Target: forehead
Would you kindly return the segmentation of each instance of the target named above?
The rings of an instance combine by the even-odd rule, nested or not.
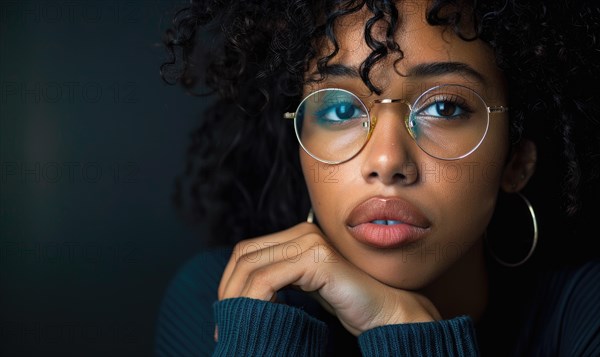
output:
[[[402,52],[402,58],[398,61],[400,54],[389,52],[385,59],[373,67],[370,76],[375,85],[386,87],[391,80],[409,72],[411,68],[423,63],[446,62],[460,63],[465,64],[482,74],[486,83],[500,83],[504,80],[501,71],[497,68],[493,51],[486,43],[478,39],[473,41],[465,41],[455,34],[453,29],[442,26],[430,26],[426,19],[428,8],[428,1],[403,1],[396,4],[398,11],[398,25],[393,35],[393,39],[397,42]],[[335,27],[335,33],[339,46],[339,51],[328,64],[341,64],[348,67],[359,68],[373,50],[365,40],[365,25],[375,15],[364,6],[359,12],[345,16],[339,19]],[[373,25],[371,32],[372,37],[376,40],[385,43],[388,26],[387,20],[380,20]],[[326,55],[334,49],[331,42],[327,41],[321,48],[321,54]]]

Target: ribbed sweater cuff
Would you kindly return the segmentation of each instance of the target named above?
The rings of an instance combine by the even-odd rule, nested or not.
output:
[[[478,356],[478,350],[472,320],[467,316],[461,316],[451,319],[431,322],[388,325],[371,329],[359,335],[358,341],[364,356]]]
[[[213,306],[219,338],[214,355],[219,356],[239,356],[243,355],[278,356],[312,356],[323,355],[325,350],[327,329],[326,324],[301,310],[287,305],[248,298],[233,298],[216,302]]]

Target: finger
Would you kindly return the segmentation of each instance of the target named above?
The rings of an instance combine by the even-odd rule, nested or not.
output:
[[[250,239],[239,242],[235,247],[223,273],[218,290],[218,296],[220,300],[222,297],[223,291],[234,268],[241,259],[252,261],[256,259],[255,254],[259,254],[260,249],[268,248],[272,246],[295,238],[303,232],[314,228],[306,223],[302,223],[288,229],[257,238]]]
[[[240,296],[242,289],[248,282],[248,278],[253,272],[280,261],[285,260],[292,262],[298,262],[301,258],[302,253],[309,253],[313,250],[315,245],[323,242],[323,238],[317,234],[304,234],[295,239],[255,251],[252,255],[246,255],[237,260],[232,268],[228,277],[223,277],[222,281],[223,291],[220,299],[236,297]]]
[[[268,265],[284,260],[298,261],[301,258],[297,257],[309,248],[299,244],[297,237],[296,239],[255,251],[254,253],[245,255],[239,258],[232,267],[228,276],[223,276],[221,283],[223,288],[221,298],[222,299],[240,296],[242,289],[247,282],[249,277],[252,272],[263,268]]]
[[[319,259],[317,253],[325,250],[322,236],[315,234],[305,234],[292,241],[271,247],[269,255],[263,254],[262,259],[251,262],[242,260],[235,267],[223,291],[223,298],[229,298],[241,296],[257,298],[268,301],[280,289],[293,282],[304,289],[316,289],[312,283],[312,278],[317,271],[324,272],[332,268],[331,264],[323,264],[326,266],[321,268],[319,263],[324,263],[326,259]],[[256,290],[251,286],[256,283]],[[248,295],[249,290],[252,294]]]
[[[281,289],[289,285],[295,285],[304,291],[316,291],[322,287],[326,279],[324,279],[325,273],[315,268],[315,264],[307,264],[304,262],[292,262],[284,260],[266,266],[253,271],[248,277],[239,295],[245,297],[264,300],[268,301]]]
[[[218,289],[218,296],[219,300],[223,300],[223,293],[233,271],[236,266],[241,259],[252,261],[256,259],[256,256],[261,249],[268,249],[275,245],[292,240],[303,234],[310,232],[321,232],[316,225],[304,222],[285,230],[257,238],[245,240],[240,242],[236,245],[223,273]],[[261,256],[265,252],[260,252]]]

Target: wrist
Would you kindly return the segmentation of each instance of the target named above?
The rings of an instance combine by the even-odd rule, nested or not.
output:
[[[389,325],[416,323],[431,322],[442,319],[437,309],[429,299],[417,294],[402,291],[394,296],[386,298],[387,302],[373,321],[370,328],[372,328]]]

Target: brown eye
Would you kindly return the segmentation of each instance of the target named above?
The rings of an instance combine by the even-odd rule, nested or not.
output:
[[[440,102],[436,103],[436,109],[438,113],[442,116],[452,116],[455,114],[457,107],[455,104],[448,102]]]
[[[467,111],[462,107],[458,104],[451,101],[445,101],[441,100],[431,104],[419,111],[418,116],[425,116],[430,118],[449,119],[454,119],[464,115]]]

